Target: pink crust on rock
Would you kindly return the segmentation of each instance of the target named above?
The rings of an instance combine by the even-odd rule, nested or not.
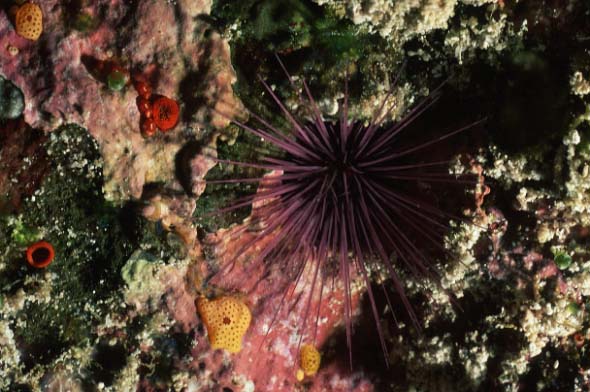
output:
[[[246,375],[256,386],[256,391],[291,391],[297,383],[296,374],[300,344],[311,341],[317,347],[321,347],[338,326],[342,326],[342,304],[345,300],[346,293],[343,283],[337,280],[328,282],[320,295],[320,287],[316,283],[311,302],[307,300],[314,283],[313,263],[309,263],[298,281],[288,282],[288,278],[280,269],[274,269],[268,274],[263,263],[251,264],[241,261],[254,257],[257,250],[253,249],[239,257],[234,267],[225,273],[219,286],[228,291],[246,292],[248,301],[252,308],[252,324],[244,339],[244,346],[241,352],[233,357],[233,369],[236,374]],[[330,387],[330,391],[369,391],[373,389],[368,382],[362,382],[356,387],[352,386],[361,378],[360,374],[340,374],[343,368],[335,363],[322,367],[312,381],[312,391],[326,390],[325,383],[334,380],[339,387]],[[227,230],[221,230],[207,238],[207,242],[216,242],[215,253],[220,256],[220,265],[226,265],[233,262],[236,252],[255,235],[245,230],[236,240],[231,240],[231,234],[243,231],[249,224],[245,223]],[[354,290],[351,294],[351,304],[354,314],[358,309],[359,301],[362,291]],[[308,315],[307,328],[302,332],[301,321],[309,313],[308,309],[314,309],[314,315]],[[272,374],[277,377],[269,377],[268,369],[273,369]],[[283,301],[289,306],[283,304],[281,311],[277,312]],[[272,241],[272,234],[264,241]]]
[[[203,392],[212,390],[211,380],[215,380],[214,386],[220,389],[225,386],[239,390],[247,382],[253,382],[256,391],[265,392],[295,391],[300,384],[296,379],[300,339],[300,320],[304,317],[308,305],[306,292],[311,288],[313,276],[310,268],[303,273],[294,292],[294,282],[286,290],[291,306],[277,314],[276,310],[283,299],[286,278],[278,269],[268,275],[260,265],[251,268],[249,263],[241,263],[243,259],[254,257],[255,249],[243,254],[233,268],[225,273],[218,287],[224,291],[245,293],[244,300],[252,312],[252,323],[244,337],[242,350],[234,355],[221,350],[211,350],[205,330],[197,326],[201,324],[195,306],[194,282],[190,281],[190,276],[209,274],[199,244],[192,249],[193,257],[200,261],[188,267],[200,269],[186,275],[184,270],[171,269],[159,279],[168,287],[165,302],[169,314],[176,322],[177,328],[184,333],[195,331],[196,342],[191,354],[192,361],[182,366],[198,375],[197,391]],[[306,381],[306,390],[317,392],[323,391],[344,392],[371,392],[375,390],[368,378],[361,372],[347,372],[344,357],[339,361],[324,362],[316,375]],[[301,342],[311,342],[315,332],[315,344],[321,350],[327,339],[343,323],[341,308],[345,293],[342,283],[336,283],[332,289],[330,281],[324,290],[319,311],[312,317],[319,317],[316,331],[313,327],[307,328]],[[246,232],[235,240],[230,240],[232,234],[248,228],[249,224],[245,223],[210,234],[206,239],[221,265],[232,262],[235,253],[243,244],[251,239],[253,234]],[[353,314],[357,313],[362,290],[354,290],[352,298]],[[313,297],[311,307],[315,310],[319,302],[319,291],[316,286],[316,293]]]
[[[252,312],[252,323],[244,337],[242,350],[236,354],[230,354],[222,350],[211,350],[208,338],[195,306],[196,288],[201,287],[202,277],[211,275],[211,267],[205,260],[201,246],[189,222],[175,214],[186,215],[183,205],[174,199],[156,198],[151,203],[153,218],[161,220],[164,226],[173,225],[182,238],[192,238],[187,244],[189,256],[193,261],[188,267],[167,269],[159,278],[165,288],[164,305],[171,319],[175,321],[174,331],[194,334],[196,340],[192,350],[190,362],[177,363],[178,367],[195,374],[196,391],[207,392],[220,389],[225,386],[237,390],[248,382],[254,383],[256,392],[292,392],[302,385],[296,379],[300,339],[300,321],[304,316],[308,305],[305,293],[310,291],[313,278],[309,268],[302,276],[294,293],[290,296],[294,283],[289,284],[287,291],[291,307],[285,308],[277,315],[277,308],[283,299],[287,280],[279,269],[267,275],[260,264],[242,263],[246,259],[255,258],[256,248],[242,254],[232,269],[227,271],[217,286],[221,291],[240,293]],[[305,380],[308,391],[361,392],[375,391],[372,384],[362,372],[351,373],[346,371],[345,357],[324,362],[315,376]],[[333,289],[329,282],[323,292],[317,330],[308,327],[300,344],[312,342],[315,333],[315,344],[321,351],[330,349],[324,346],[327,338],[343,325],[341,309],[345,294],[342,283],[336,283]],[[216,264],[229,265],[234,259],[235,252],[255,234],[247,230],[251,225],[247,222],[210,234],[204,239],[207,245],[217,257]],[[352,299],[353,315],[357,314],[362,290],[354,290]],[[317,287],[310,306],[315,310],[319,302],[319,291]],[[232,234],[243,232],[236,240],[232,240]],[[316,312],[308,325],[316,323]],[[266,241],[272,240],[271,236],[267,236]],[[269,368],[274,369],[269,377]],[[147,387],[150,382],[143,380]],[[167,207],[158,205],[163,202]],[[268,334],[269,326],[274,323]]]
[[[38,2],[45,11],[43,34],[38,42],[29,41],[17,35],[6,12],[0,12],[0,72],[22,89],[26,104],[24,114],[25,121],[33,127],[48,132],[65,123],[75,123],[88,129],[99,145],[104,159],[105,189],[107,198],[118,201],[141,197],[145,183],[157,182],[176,190],[181,188],[175,177],[175,156],[187,142],[186,137],[175,132],[147,143],[139,132],[139,113],[135,103],[136,92],[130,86],[117,93],[110,92],[104,82],[94,77],[86,59],[105,61],[125,57],[125,66],[147,76],[155,91],[169,97],[178,97],[182,81],[196,71],[203,80],[200,92],[206,102],[180,118],[181,126],[198,130],[205,123],[217,128],[224,127],[230,122],[212,109],[221,109],[232,116],[242,111],[241,104],[233,95],[232,84],[236,79],[231,64],[228,42],[215,33],[206,39],[201,39],[198,16],[210,13],[210,1],[180,0],[176,2],[141,0],[132,2],[121,0],[99,0],[88,2],[82,11],[95,19],[104,14],[94,30],[83,32],[64,28],[66,8],[57,0]],[[9,54],[8,48],[18,48],[18,54],[13,56]],[[128,12],[133,12],[135,17],[127,19]]]

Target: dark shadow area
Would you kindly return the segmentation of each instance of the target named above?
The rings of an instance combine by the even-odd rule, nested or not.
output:
[[[184,109],[182,113],[182,120],[185,122],[191,122],[196,114],[202,107],[207,105],[207,99],[204,95],[200,95],[198,92],[203,91],[207,91],[207,83],[211,82],[208,77],[212,64],[209,58],[204,56],[200,58],[197,69],[199,71],[189,71],[181,81],[179,87],[179,100],[184,103]],[[203,53],[208,53],[212,50],[211,46],[216,44],[207,38],[210,30],[206,30],[203,34],[202,38],[205,42]],[[206,118],[206,122],[210,119]]]
[[[534,357],[531,361],[529,371],[521,377],[520,382],[521,387],[519,392],[543,392],[566,391],[574,391],[577,384],[575,379],[579,379],[579,366],[580,360],[574,352],[569,353],[564,351],[562,347],[555,347],[553,343],[550,343],[544,348],[542,353]],[[539,380],[545,380],[547,381],[539,386]]]
[[[493,391],[501,391],[506,390],[499,381],[501,374],[504,370],[501,363],[509,359],[517,359],[519,350],[522,345],[526,344],[526,339],[522,332],[509,328],[500,328],[490,333],[490,339],[488,342],[489,347],[494,347],[492,355],[488,360],[486,364],[487,370],[484,381],[482,382],[477,390],[480,392]]]
[[[106,342],[100,342],[95,348],[92,355],[92,362],[87,370],[89,373],[90,379],[97,383],[101,382],[108,386],[112,385],[115,378],[127,363],[127,351],[124,346],[120,345],[111,346]]]
[[[182,120],[189,123],[197,112],[199,108],[207,104],[205,97],[197,94],[197,91],[202,91],[203,85],[207,71],[199,68],[199,72],[189,72],[180,83],[179,90],[179,98],[184,104],[184,109],[182,112]]]
[[[569,120],[568,116],[569,76],[567,62],[562,59],[551,58],[546,55],[531,51],[520,53],[507,60],[501,72],[493,75],[493,82],[488,91],[492,94],[493,100],[490,104],[490,120],[489,127],[493,129],[492,140],[505,150],[509,152],[516,152],[540,144],[553,144],[558,143],[563,134]]]
[[[521,28],[526,21],[527,30],[533,40],[544,43],[548,47],[548,51],[553,52],[558,56],[567,55],[581,47],[587,47],[587,41],[590,34],[590,25],[587,20],[590,3],[584,0],[573,0],[566,4],[561,0],[540,0],[533,2],[522,2],[514,0],[506,0],[506,11],[510,20],[514,22],[517,29]]]
[[[339,374],[348,374],[360,371],[374,383],[375,390],[384,391],[390,390],[389,385],[393,383],[401,387],[407,383],[405,376],[406,370],[403,359],[398,359],[393,355],[388,355],[389,366],[388,368],[379,337],[370,301],[368,295],[363,295],[360,305],[361,315],[354,320],[352,339],[352,367],[348,360],[349,353],[346,341],[346,333],[344,327],[337,329],[324,345],[322,349],[325,353],[322,359],[322,368],[328,364],[336,364]],[[400,330],[392,316],[391,309],[386,310],[388,306],[387,299],[383,290],[379,285],[374,284],[372,288],[377,309],[381,317],[380,324],[388,346],[388,351],[392,349],[391,337],[402,334],[411,347],[411,340],[417,338],[417,331],[411,326],[412,322],[403,304],[397,295],[393,293],[388,294],[397,322],[405,322],[406,328]],[[421,303],[424,299],[411,299],[411,303]],[[420,307],[415,305],[414,310],[419,311]],[[417,317],[421,321],[421,314]]]
[[[165,391],[169,389],[169,386],[172,381],[172,376],[175,363],[179,357],[181,351],[186,353],[186,347],[180,347],[186,345],[186,340],[192,338],[188,335],[173,333],[169,336],[160,336],[154,339],[154,346],[152,350],[143,352],[139,355],[140,361],[140,365],[138,369],[138,373],[141,379],[149,380],[149,385],[152,385],[156,391]]]
[[[44,336],[36,336],[30,339],[23,340],[22,337],[17,336],[17,344],[20,351],[22,364],[24,365],[24,371],[27,372],[39,365],[47,365],[56,359],[66,348],[66,343],[62,338],[59,331],[59,327],[52,325],[46,316],[41,315],[32,320],[43,324],[45,328],[43,330]]]
[[[211,232],[223,227],[227,227],[233,223],[242,222],[250,213],[251,207],[247,206],[234,210],[221,213],[217,211],[230,206],[239,198],[249,196],[256,192],[258,187],[257,183],[251,182],[249,183],[208,183],[203,194],[198,200],[194,216],[197,218],[198,225],[207,232]],[[254,136],[247,132],[241,131],[238,135],[235,143],[229,144],[218,140],[217,149],[218,158],[221,159],[242,162],[259,162],[261,151],[267,146]],[[264,171],[259,169],[221,163],[214,166],[206,175],[206,180],[225,180],[239,178],[258,178],[264,175]],[[197,148],[196,144],[193,149]]]
[[[139,247],[141,235],[141,223],[143,218],[140,215],[140,210],[143,205],[140,201],[130,200],[125,203],[121,208],[119,212],[119,220],[122,232],[131,243],[134,248]]]
[[[30,386],[23,384],[14,384],[16,385],[12,386],[14,392],[32,392],[33,390]]]
[[[21,117],[13,120],[0,121],[0,214],[13,213],[19,211],[25,199],[33,194],[41,185],[45,177],[49,175],[51,168],[45,145],[48,137],[41,131],[31,128]],[[29,161],[29,165],[24,170],[22,164],[24,160]]]
[[[364,295],[361,301],[361,315],[355,320],[352,339],[352,352],[353,368],[355,372],[362,371],[374,384],[377,391],[390,391],[390,385],[395,385],[401,390],[409,386],[406,377],[407,350],[419,350],[423,349],[417,344],[419,338],[429,339],[450,334],[451,342],[462,342],[466,334],[475,331],[482,331],[484,317],[498,314],[503,306],[510,306],[514,299],[496,300],[503,294],[499,283],[496,288],[492,288],[485,293],[466,292],[466,296],[458,302],[462,309],[455,320],[443,318],[432,321],[427,330],[420,332],[414,328],[406,310],[398,295],[390,292],[389,297],[396,319],[406,326],[400,330],[388,307],[387,300],[381,287],[376,285],[372,286],[378,311],[381,315],[381,326],[388,345],[390,366],[387,367],[379,339],[368,295]],[[509,328],[499,328],[489,333],[486,347],[494,347],[487,364],[487,371],[481,384],[477,386],[469,384],[469,378],[464,367],[453,365],[463,363],[459,355],[460,345],[451,344],[450,360],[448,364],[425,364],[422,370],[425,384],[436,382],[438,386],[445,385],[457,385],[457,391],[478,391],[482,392],[503,390],[498,380],[501,371],[500,364],[512,356],[516,357],[520,349],[526,340],[522,332]],[[350,374],[345,328],[340,328],[330,338],[323,348],[324,352],[323,364],[336,364],[341,374]],[[416,311],[431,306],[427,298],[411,297],[410,301]],[[405,345],[402,350],[396,349],[397,337],[401,334]],[[419,322],[423,323],[423,316],[418,314]]]
[[[101,83],[106,84],[108,75],[110,71],[115,64],[111,61],[105,61],[99,60],[95,57],[84,54],[81,57],[81,61],[84,66],[89,74],[95,79]]]
[[[203,149],[208,143],[193,139],[184,144],[182,147],[177,153],[175,157],[175,174],[177,179],[186,193],[191,196],[194,196],[192,191],[193,183],[191,161],[198,155],[202,153]]]

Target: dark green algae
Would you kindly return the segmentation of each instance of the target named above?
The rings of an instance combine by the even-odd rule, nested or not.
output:
[[[120,288],[123,283],[120,270],[134,250],[143,245],[148,251],[166,258],[173,256],[177,250],[172,247],[166,233],[155,223],[145,221],[136,214],[136,205],[129,204],[122,207],[105,200],[102,189],[103,184],[102,163],[98,145],[86,130],[75,125],[65,125],[52,132],[46,146],[51,164],[51,169],[38,190],[24,202],[18,215],[0,215],[0,249],[3,249],[7,267],[0,276],[0,298],[14,295],[18,290],[26,287],[27,293],[34,286],[38,288],[40,281],[27,282],[28,278],[47,273],[52,274],[50,302],[27,301],[11,321],[17,345],[21,351],[25,372],[37,365],[49,364],[68,348],[92,343],[97,338],[95,326],[103,322],[108,312],[124,306]],[[55,250],[55,259],[45,270],[36,270],[25,262],[24,252],[27,246],[38,239],[43,239],[51,243]]]
[[[376,34],[369,33],[365,27],[354,25],[351,21],[339,17],[330,10],[307,0],[284,1],[278,0],[249,0],[238,2],[222,0],[214,3],[211,13],[212,25],[230,39],[232,59],[238,77],[233,89],[243,101],[248,103],[248,109],[279,124],[284,120],[268,95],[260,95],[263,88],[259,78],[271,84],[279,97],[295,99],[296,94],[277,60],[277,56],[282,60],[290,74],[304,77],[317,101],[334,98],[342,93],[348,69],[350,99],[354,102],[364,95],[371,94],[387,78],[393,79],[402,62],[399,52],[394,51],[388,42]]]
[[[102,192],[103,179],[100,153],[95,142],[85,129],[72,125],[66,125],[53,132],[46,146],[51,160],[51,170],[36,193],[24,202],[17,218],[18,226],[3,224],[0,239],[0,247],[7,249],[8,267],[0,277],[0,286],[4,292],[12,294],[22,286],[27,276],[47,272],[53,274],[50,303],[27,302],[16,318],[27,322],[15,324],[15,334],[23,349],[25,367],[29,368],[40,363],[48,363],[68,347],[91,337],[92,327],[100,318],[115,290],[121,283],[119,270],[134,248],[124,231],[118,208],[105,201]],[[51,265],[43,271],[35,270],[27,265],[24,259],[24,248],[35,237],[48,241],[53,245],[56,255]],[[85,308],[90,303],[97,312]]]

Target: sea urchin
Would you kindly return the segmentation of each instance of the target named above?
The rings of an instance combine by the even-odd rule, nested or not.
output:
[[[449,161],[424,162],[425,149],[473,126],[472,124],[418,144],[404,147],[399,141],[400,134],[415,119],[436,101],[439,95],[438,90],[413,108],[401,121],[389,125],[383,124],[393,108],[385,108],[385,102],[369,124],[348,121],[348,85],[346,81],[339,119],[334,122],[324,120],[307,84],[303,81],[303,93],[299,95],[300,104],[308,110],[308,119],[298,118],[290,112],[267,84],[260,80],[291,126],[284,130],[278,129],[255,113],[249,115],[261,124],[257,128],[234,120],[239,127],[275,146],[281,153],[263,157],[259,164],[217,159],[218,162],[267,170],[270,174],[260,178],[218,180],[207,183],[258,182],[260,187],[255,195],[241,198],[221,211],[225,212],[256,204],[256,211],[250,222],[258,228],[253,238],[245,243],[235,254],[239,255],[257,247],[254,263],[265,262],[267,266],[278,265],[286,273],[293,273],[297,283],[308,262],[313,264],[313,281],[303,325],[304,329],[313,292],[319,286],[323,290],[324,280],[320,271],[328,269],[336,271],[344,284],[344,315],[348,348],[350,354],[352,329],[351,280],[353,272],[364,279],[382,347],[386,353],[385,340],[379,322],[379,315],[371,286],[370,271],[379,268],[385,270],[414,324],[418,326],[418,320],[406,295],[399,272],[401,265],[419,277],[436,277],[436,273],[417,240],[426,241],[442,249],[441,236],[452,217],[421,197],[416,184],[443,182],[458,183],[467,182],[448,175]],[[293,80],[279,61],[293,87],[298,91]]]

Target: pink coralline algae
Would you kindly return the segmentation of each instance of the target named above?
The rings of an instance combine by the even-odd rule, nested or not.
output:
[[[234,97],[231,84],[235,81],[227,42],[215,33],[203,37],[207,25],[196,16],[209,13],[211,5],[208,1],[179,0],[177,8],[172,2],[143,0],[131,3],[123,0],[101,0],[92,2],[82,10],[92,17],[105,16],[90,31],[64,30],[64,21],[71,11],[58,0],[39,2],[44,14],[43,33],[36,43],[18,36],[5,11],[0,11],[0,50],[5,52],[0,57],[0,72],[23,89],[26,104],[24,113],[25,121],[35,128],[50,131],[64,123],[76,123],[87,128],[99,143],[104,160],[105,190],[107,198],[117,201],[141,197],[145,184],[158,182],[172,189],[182,189],[175,176],[175,156],[189,139],[200,136],[200,131],[205,121],[217,128],[227,126],[228,120],[214,111],[223,105],[224,113],[241,113],[241,105]],[[136,92],[128,86],[120,91],[112,91],[103,80],[97,79],[85,60],[89,58],[100,62],[121,61],[133,72],[140,70],[159,94],[169,97],[200,95],[203,105],[182,114],[178,126],[191,131],[187,133],[174,132],[148,143],[140,134],[138,124],[139,113],[135,102]],[[191,91],[195,87],[185,82],[198,72],[204,81],[202,91]],[[19,53],[14,56],[10,55],[7,48],[15,48]],[[215,67],[208,67],[208,63],[215,61]]]
[[[251,265],[241,261],[254,256],[251,252],[243,255],[233,268],[224,274],[223,280],[216,282],[216,292],[239,293],[252,312],[251,324],[244,335],[242,349],[237,353],[232,354],[224,350],[213,350],[205,329],[196,328],[196,343],[191,354],[193,360],[189,367],[208,380],[214,380],[215,388],[228,387],[239,391],[249,383],[253,384],[256,391],[297,391],[304,387],[307,391],[362,392],[374,391],[372,384],[362,372],[341,371],[347,366],[344,358],[324,362],[316,374],[300,382],[297,378],[297,372],[300,367],[300,348],[311,343],[321,351],[332,349],[327,344],[329,337],[343,325],[341,309],[345,293],[342,284],[336,282],[325,289],[320,302],[319,290],[314,295],[310,306],[315,309],[314,322],[318,327],[301,330],[300,321],[304,316],[308,306],[306,293],[310,290],[314,273],[310,268],[303,273],[297,285],[289,281],[278,269],[267,275],[261,266]],[[186,279],[169,276],[165,280],[170,287],[167,303],[170,314],[186,332],[202,324],[193,301],[203,286],[202,277],[211,274],[204,257],[201,253],[196,257],[202,261],[191,265]],[[236,241],[228,241],[230,232],[239,232],[249,226],[245,223],[210,235],[204,240],[217,257],[219,265],[226,265],[234,259],[235,252],[252,237],[247,232]],[[361,290],[355,290],[351,299],[354,314],[358,313]],[[202,381],[196,391],[214,391],[212,384]],[[277,313],[285,292],[291,305]]]
[[[308,328],[303,335],[299,324],[307,309],[307,296],[302,295],[311,289],[313,275],[310,270],[305,271],[296,287],[278,269],[267,275],[260,266],[252,266],[241,261],[255,256],[251,252],[246,253],[215,287],[206,283],[205,277],[210,276],[214,266],[204,253],[216,255],[215,265],[226,265],[234,259],[235,252],[252,237],[247,234],[234,241],[229,241],[229,234],[238,232],[248,227],[248,222],[208,235],[203,244],[209,251],[205,252],[197,240],[188,245],[192,261],[185,269],[168,268],[159,278],[165,288],[164,306],[171,319],[175,321],[175,330],[185,333],[194,334],[195,341],[187,363],[180,367],[194,375],[191,390],[197,392],[221,391],[225,387],[238,391],[253,390],[263,392],[301,391],[368,392],[376,391],[371,381],[362,371],[350,371],[344,358],[323,358],[321,366],[316,374],[299,381],[297,375],[300,366],[300,349],[306,344],[313,344],[323,355],[336,349],[330,339],[335,332],[343,328],[341,306],[345,296],[342,284],[328,285],[323,294],[320,308],[319,291],[314,295],[311,305],[318,312],[313,316],[318,318],[317,328]],[[243,337],[241,351],[232,353],[217,346],[213,347],[203,318],[199,316],[197,304],[205,293],[215,298],[236,297],[251,310],[252,320]],[[176,213],[181,210],[172,199],[161,198],[153,202],[144,213],[157,214],[155,205],[166,203],[169,207],[159,206],[159,216],[169,224],[173,222],[174,228],[188,239],[197,233],[191,230],[189,222],[182,220]],[[359,313],[361,290],[354,290],[352,300],[353,311],[355,316]],[[292,306],[276,313],[286,288]],[[150,387],[148,380],[143,380],[143,387]]]

